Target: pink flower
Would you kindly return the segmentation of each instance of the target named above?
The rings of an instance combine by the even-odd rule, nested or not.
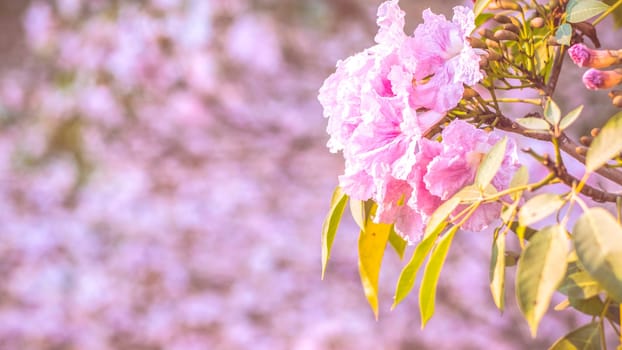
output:
[[[478,168],[483,158],[497,142],[501,141],[501,136],[494,132],[489,133],[460,120],[455,120],[446,127],[442,133],[443,142],[440,154],[431,161],[427,168],[427,172],[424,177],[425,187],[433,195],[437,196],[442,200],[447,200],[462,188],[473,183]],[[491,184],[499,191],[507,188],[513,174],[519,167],[516,144],[511,140],[509,140],[504,159],[501,167],[493,179]],[[497,203],[482,205],[467,222],[463,227],[468,230],[475,231],[480,231],[486,228],[500,213],[501,205]]]
[[[622,62],[622,50],[594,50],[589,48],[583,44],[576,44],[569,48],[568,53],[574,63],[581,67],[600,68],[606,68],[618,64]]]
[[[474,13],[469,9],[462,6],[455,6],[452,22],[447,21],[444,15],[436,15],[428,9],[423,12],[424,23],[416,28],[414,36],[409,42],[419,66],[415,75],[417,81],[413,98],[422,106],[441,112],[453,108],[460,100],[464,91],[463,84],[473,85],[483,78],[479,65],[479,59],[478,52],[470,46],[466,39],[475,27],[474,22]],[[433,75],[427,82],[421,80]]]
[[[582,78],[583,82],[587,89],[593,90],[606,89],[612,88],[622,83],[622,69],[616,69],[608,71],[603,71],[591,68],[585,72]]]
[[[341,188],[353,198],[361,200],[373,199],[378,205],[375,221],[396,223],[396,229],[405,236],[413,238],[421,231],[426,219],[440,203],[441,196],[429,192],[426,187],[416,188],[422,184],[426,166],[441,149],[433,141],[422,140],[422,136],[443,118],[447,111],[456,106],[462,96],[464,84],[472,85],[481,79],[478,56],[465,39],[475,25],[472,11],[464,7],[455,7],[453,23],[443,17],[435,15],[428,10],[424,12],[425,23],[418,27],[414,37],[404,34],[404,13],[399,7],[397,0],[382,3],[378,10],[376,45],[337,64],[337,71],[326,80],[320,90],[318,98],[324,108],[324,116],[329,118],[327,130],[330,136],[328,147],[332,152],[343,151],[346,162],[345,174],[339,178]],[[405,205],[414,201],[420,204],[413,206]]]

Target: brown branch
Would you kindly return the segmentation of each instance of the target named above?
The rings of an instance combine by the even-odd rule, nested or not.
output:
[[[571,187],[573,187],[581,181],[568,173],[567,169],[562,165],[557,165],[547,157],[542,164],[548,168],[561,182]],[[622,198],[622,194],[615,194],[597,189],[586,184],[579,190],[582,194],[591,198],[597,202],[611,202],[615,203],[619,197]]]
[[[501,114],[494,114],[486,118],[486,122],[491,123],[495,123],[494,126],[498,129],[522,135],[533,139],[551,142],[551,135],[543,133],[537,133],[531,132],[517,123]],[[559,138],[560,147],[564,152],[580,162],[584,164],[586,159],[584,155],[578,153],[576,149],[579,145],[577,144],[566,135],[563,132]],[[595,172],[622,187],[622,172],[612,168],[602,167]]]

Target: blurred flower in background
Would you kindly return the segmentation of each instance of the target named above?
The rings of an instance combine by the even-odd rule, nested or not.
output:
[[[462,239],[446,271],[451,277],[441,286],[439,314],[424,333],[418,330],[418,313],[412,300],[375,323],[360,289],[353,251],[334,251],[326,281],[320,282],[320,226],[342,161],[326,151],[325,121],[315,95],[324,78],[334,71],[334,62],[369,46],[373,39],[376,1],[220,0],[164,0],[108,1],[51,0],[4,5],[14,22],[11,31],[4,30],[2,42],[13,42],[17,51],[0,65],[0,222],[0,349],[337,349],[406,348],[517,349],[548,344],[569,328],[561,318],[534,341],[512,308],[501,318],[486,295],[489,240]],[[355,245],[354,225],[344,225],[336,246]],[[401,264],[395,259],[385,267],[387,281],[394,280]],[[403,5],[415,19],[427,2]],[[436,4],[434,10],[446,12],[455,3]],[[383,299],[388,301],[393,291],[386,291]],[[487,307],[470,309],[476,303]]]

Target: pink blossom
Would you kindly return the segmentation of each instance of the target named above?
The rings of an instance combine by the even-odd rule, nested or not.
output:
[[[482,159],[501,138],[500,134],[493,132],[489,133],[460,120],[455,120],[442,131],[442,149],[439,155],[432,160],[427,169],[427,173],[424,177],[425,186],[431,194],[437,196],[442,200],[447,200],[462,188],[473,183],[477,170]],[[519,167],[516,144],[509,140],[503,162],[501,167],[493,179],[491,184],[498,190],[507,188],[513,174]],[[497,203],[483,205],[479,208],[463,227],[468,230],[480,231],[486,228],[500,213],[501,205]]]
[[[451,22],[447,21],[444,15],[436,15],[428,9],[423,12],[424,23],[419,25],[415,31],[414,37],[409,44],[413,49],[418,66],[415,76],[417,80],[415,91],[412,98],[417,100],[420,105],[441,112],[453,108],[460,100],[464,91],[463,84],[473,85],[484,77],[480,71],[478,52],[470,46],[466,39],[474,28],[474,14],[470,9],[458,5],[454,9],[454,15]],[[423,79],[433,74],[428,82],[418,83]]]

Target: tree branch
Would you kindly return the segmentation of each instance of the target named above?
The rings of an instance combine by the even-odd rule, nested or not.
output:
[[[534,139],[551,142],[551,135],[543,133],[533,133],[523,127],[512,120],[500,114],[494,114],[486,117],[486,122],[501,130],[518,134]],[[566,135],[563,132],[559,138],[560,147],[564,152],[580,162],[584,164],[586,159],[584,155],[579,154],[576,149],[579,145],[577,144]],[[622,173],[616,169],[610,168],[602,167],[595,172],[622,187]]]

